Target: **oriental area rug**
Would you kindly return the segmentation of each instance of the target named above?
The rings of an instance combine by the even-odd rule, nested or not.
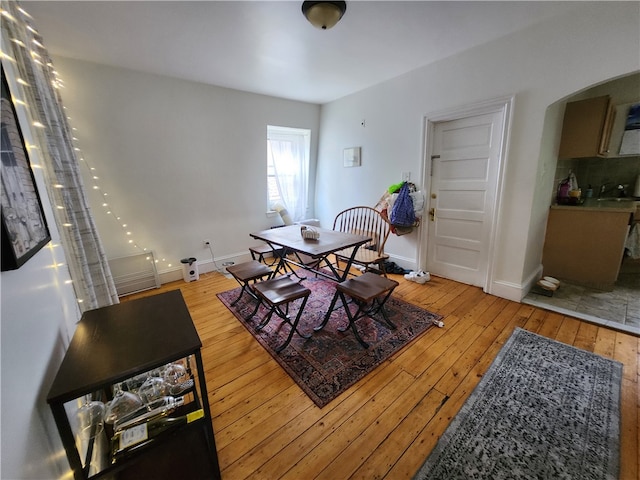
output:
[[[391,296],[384,305],[390,321],[398,327],[393,331],[378,314],[374,318],[364,317],[355,322],[361,337],[370,345],[368,349],[361,347],[350,328],[343,332],[337,330],[349,324],[344,308],[335,310],[325,328],[317,332],[312,329],[321,323],[335,293],[335,282],[319,278],[310,277],[303,281],[303,285],[310,289],[311,293],[303,312],[298,328],[304,335],[313,334],[307,341],[295,332],[289,345],[278,354],[274,350],[284,342],[290,331],[290,326],[274,315],[267,326],[257,332],[255,328],[265,316],[267,310],[263,305],[250,321],[245,320],[255,308],[256,300],[245,293],[234,307],[230,305],[239,295],[240,287],[216,295],[223,303],[296,382],[318,407],[323,407],[394,354],[410,343],[427,330],[442,317]],[[295,318],[300,300],[291,304],[290,313]],[[357,308],[352,303],[352,313]]]
[[[573,479],[577,480],[618,479],[619,463],[620,402],[622,367],[620,363],[520,329],[516,329],[476,388],[451,423],[413,480],[494,479]]]

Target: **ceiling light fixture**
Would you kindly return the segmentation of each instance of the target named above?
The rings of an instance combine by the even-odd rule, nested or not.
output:
[[[317,28],[325,30],[333,27],[342,17],[346,10],[346,1],[304,1],[302,5],[302,12],[310,23]]]

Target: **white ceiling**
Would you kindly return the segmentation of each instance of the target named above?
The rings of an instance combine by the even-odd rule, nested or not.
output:
[[[347,13],[333,29],[322,31],[311,26],[301,14],[301,1],[55,1],[21,1],[23,8],[31,14],[48,50],[52,54],[247,91],[314,103],[325,103],[513,32],[578,7],[579,2],[398,1],[347,1]]]

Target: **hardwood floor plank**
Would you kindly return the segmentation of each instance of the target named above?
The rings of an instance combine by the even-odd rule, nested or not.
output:
[[[509,301],[490,295],[485,295],[476,305],[463,316],[463,320],[470,320],[477,324],[483,324],[482,320],[486,318],[490,321]]]
[[[603,328],[598,328],[596,333],[596,337],[594,345],[593,352],[599,355],[603,356],[607,358],[614,358],[614,355],[616,343],[616,333],[615,331]]]
[[[271,465],[275,470],[260,469],[259,472],[267,478],[276,478],[283,472],[285,473],[278,478],[291,479],[310,478],[310,472],[314,472],[313,477],[317,474],[342,451],[345,445],[360,434],[365,426],[382,413],[398,390],[403,390],[413,379],[409,374],[402,373],[394,375],[371,396],[362,400],[358,407],[350,409],[349,415],[333,420],[333,415],[329,414],[328,422],[323,422],[322,427],[308,430],[295,441],[296,446],[307,445],[313,445],[313,450],[300,452],[302,456],[293,464],[287,456],[280,458],[278,463]]]
[[[447,352],[446,357],[449,365],[446,371],[434,386],[438,391],[448,396],[452,395],[453,391],[458,387],[461,381],[471,368],[477,364],[478,360],[487,348],[486,344],[482,340],[482,335],[486,329],[477,325],[471,325],[465,330],[465,335],[458,340]]]
[[[565,316],[559,328],[557,333],[556,340],[567,344],[572,345],[582,322],[574,318]]]
[[[411,381],[404,391],[397,392],[391,399],[392,403],[385,410],[383,414],[373,418],[365,430],[351,441],[335,459],[316,478],[322,479],[349,478],[368,460],[372,452],[377,451],[389,436],[394,432],[407,416],[407,411],[413,411],[425,399],[425,389],[417,382]],[[443,395],[433,389],[429,392],[434,392],[441,403],[444,399]],[[398,455],[392,451],[388,452],[393,455]]]
[[[372,479],[395,478],[387,476],[390,470],[398,461],[422,429],[439,410],[448,397],[434,389],[430,389],[416,406],[410,410],[402,420],[375,449],[368,449],[369,455],[361,465],[350,477],[356,479]]]
[[[398,361],[404,370],[410,373],[415,377],[419,376],[433,363],[440,358],[444,356],[447,352],[465,332],[465,328],[457,321],[449,316],[447,326],[443,329],[439,329],[434,332],[435,328],[430,329],[427,334],[433,333],[433,337],[431,341],[421,342],[421,350],[418,355],[412,355],[412,352],[407,352],[403,355],[403,359],[398,358]]]
[[[543,324],[545,319],[547,315],[547,312],[537,309],[535,309],[524,325],[525,329],[534,333],[537,333]]]
[[[363,441],[375,444],[375,428],[371,429],[371,425],[380,425],[381,420],[389,421],[387,411],[396,399],[398,395],[413,383],[414,378],[405,372],[401,371],[386,385],[367,402],[338,427],[332,431],[330,435],[326,436],[318,447],[290,469],[283,478],[294,479],[309,478],[308,472],[319,472],[314,478],[334,479],[344,477],[348,471],[354,469],[354,462],[358,462],[358,455],[349,447],[354,444],[361,446]],[[344,469],[344,475],[338,472]],[[345,452],[350,452],[346,456]]]
[[[225,480],[266,480],[312,478],[393,480],[412,477],[434,447],[437,441],[491,364],[501,347],[517,326],[623,363],[623,379],[621,401],[621,480],[637,479],[639,472],[639,337],[590,324],[577,319],[484,294],[481,289],[434,276],[424,286],[407,281],[400,275],[389,275],[400,283],[393,295],[444,316],[445,328],[433,327],[322,409],[317,408],[288,375],[216,297],[217,293],[237,287],[237,282],[218,273],[205,273],[195,283],[173,282],[158,289],[126,297],[122,301],[176,289],[182,292],[203,344],[202,353],[222,475]]]
[[[593,352],[595,345],[597,336],[597,332],[599,328],[597,325],[586,323],[581,323],[572,346],[588,351]]]
[[[283,377],[277,369],[269,370],[268,375],[262,375],[251,384],[243,388],[239,382],[234,392],[225,396],[222,400],[215,402],[216,410],[212,413],[217,429],[223,431],[228,428],[232,428],[232,439],[240,428],[238,423],[248,418],[255,412],[261,410],[268,401],[278,396],[293,386],[291,380]],[[218,446],[223,445],[223,440]]]
[[[556,338],[559,329],[562,323],[564,316],[560,314],[553,312],[547,312],[543,322],[538,331],[538,334],[550,338]]]
[[[364,404],[370,400],[375,394],[394,378],[397,370],[389,368],[383,368],[376,370],[353,386],[323,409],[319,409],[315,406],[308,410],[304,419],[298,419],[294,422],[284,424],[281,429],[254,449],[250,455],[246,455],[238,462],[230,466],[230,478],[269,478],[265,472],[271,472],[284,462],[291,464],[298,462],[328,435],[345,421]],[[249,471],[251,476],[241,476]]]
[[[640,450],[639,425],[640,395],[640,385],[638,380],[640,372],[638,361],[639,350],[639,338],[617,332],[613,358],[623,364],[623,376],[621,396],[621,434],[620,438],[621,452],[621,470],[627,477],[621,474],[620,478],[640,478],[639,456]]]
[[[260,406],[244,416],[222,431],[223,443],[218,449],[220,459],[226,463],[233,463],[249,452],[279,429],[284,421],[295,421],[300,413],[307,410],[313,403],[295,384],[271,397],[268,401],[262,401]]]

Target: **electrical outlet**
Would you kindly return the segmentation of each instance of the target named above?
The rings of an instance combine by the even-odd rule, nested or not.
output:
[[[203,245],[205,249],[210,247],[211,245],[211,241],[207,239],[203,240]]]
[[[402,181],[406,182],[410,182],[411,180],[411,172],[402,172]]]

